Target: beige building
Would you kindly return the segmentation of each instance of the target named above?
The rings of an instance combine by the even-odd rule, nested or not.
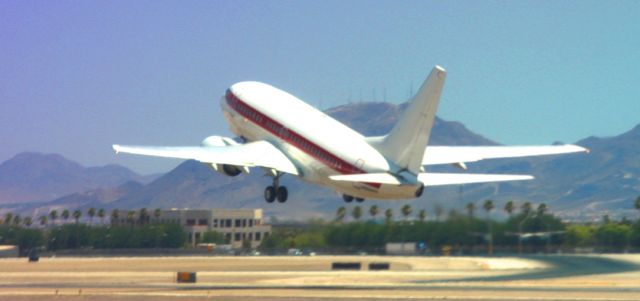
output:
[[[117,218],[111,218],[111,224],[128,224],[128,212],[133,213],[132,219],[137,223],[173,223],[181,225],[188,234],[187,242],[193,246],[199,243],[205,232],[210,231],[215,231],[223,235],[226,243],[230,245],[234,248],[241,248],[244,241],[248,241],[252,248],[259,246],[263,239],[270,235],[271,231],[271,226],[263,223],[263,214],[262,209],[174,209],[168,210],[163,210],[158,218],[155,217],[155,210],[147,211],[147,215],[146,222],[141,221],[138,210],[119,210],[120,213]]]
[[[222,234],[225,238],[226,242],[234,248],[241,248],[244,240],[250,242],[252,248],[259,246],[263,239],[267,237],[271,232],[271,226],[263,223],[263,213],[262,209],[172,209],[170,210],[163,210],[161,216],[156,219],[152,213],[149,221],[163,223],[177,223],[183,226],[188,235],[187,243],[194,245],[199,242],[205,232],[210,231],[215,231]]]

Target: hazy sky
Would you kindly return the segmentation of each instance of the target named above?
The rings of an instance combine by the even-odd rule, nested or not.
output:
[[[122,164],[142,173],[166,171],[180,161],[112,154],[112,143],[131,144],[180,145],[199,144],[204,137],[214,134],[230,135],[219,109],[219,97],[234,81],[255,80],[273,84],[323,109],[350,102],[377,100],[398,103],[407,99],[412,86],[417,88],[435,63],[445,67],[449,72],[439,113],[444,119],[461,121],[476,132],[504,144],[548,144],[556,141],[573,142],[591,135],[610,136],[625,132],[640,122],[640,1],[201,1],[0,1],[0,162],[22,151],[56,152],[87,165]]]

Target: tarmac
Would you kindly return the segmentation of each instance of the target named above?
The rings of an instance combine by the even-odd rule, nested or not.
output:
[[[629,254],[625,255],[544,255],[524,257],[424,257],[362,256],[243,256],[179,257],[112,257],[90,258],[73,257],[41,258],[39,262],[29,263],[26,258],[0,259],[0,300],[206,300],[385,300],[406,299],[431,300],[640,300],[640,255]],[[331,271],[332,262],[361,262],[364,269],[353,271]],[[197,283],[176,283],[177,271],[197,272]],[[390,263],[389,271],[371,271],[367,269],[368,263]]]

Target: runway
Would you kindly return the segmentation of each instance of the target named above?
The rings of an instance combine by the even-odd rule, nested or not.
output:
[[[507,257],[492,258],[474,257],[383,257],[379,256],[251,257],[189,257],[43,258],[37,263],[28,263],[25,258],[0,260],[0,300],[32,300],[52,299],[77,300],[193,300],[215,299],[234,300],[387,300],[399,299],[452,300],[640,300],[640,255],[592,255],[588,256],[550,255],[519,258]],[[390,262],[390,271],[331,271],[330,266],[333,261],[360,262],[365,266],[372,262]],[[179,284],[175,282],[176,271],[197,271],[197,284]]]

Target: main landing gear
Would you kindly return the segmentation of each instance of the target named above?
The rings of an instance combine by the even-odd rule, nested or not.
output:
[[[415,197],[419,198],[423,194],[425,186],[424,187],[424,183],[423,185],[421,182],[418,188],[415,193]]]
[[[343,194],[343,198],[346,203],[350,203],[355,199],[356,201],[356,202],[360,203],[364,202],[364,200],[363,198],[354,198],[354,197],[349,195]]]
[[[288,191],[286,187],[279,185],[279,179],[282,173],[277,173],[273,178],[273,184],[266,187],[264,193],[264,197],[267,203],[273,203],[276,199],[280,203],[286,202],[288,195]]]

